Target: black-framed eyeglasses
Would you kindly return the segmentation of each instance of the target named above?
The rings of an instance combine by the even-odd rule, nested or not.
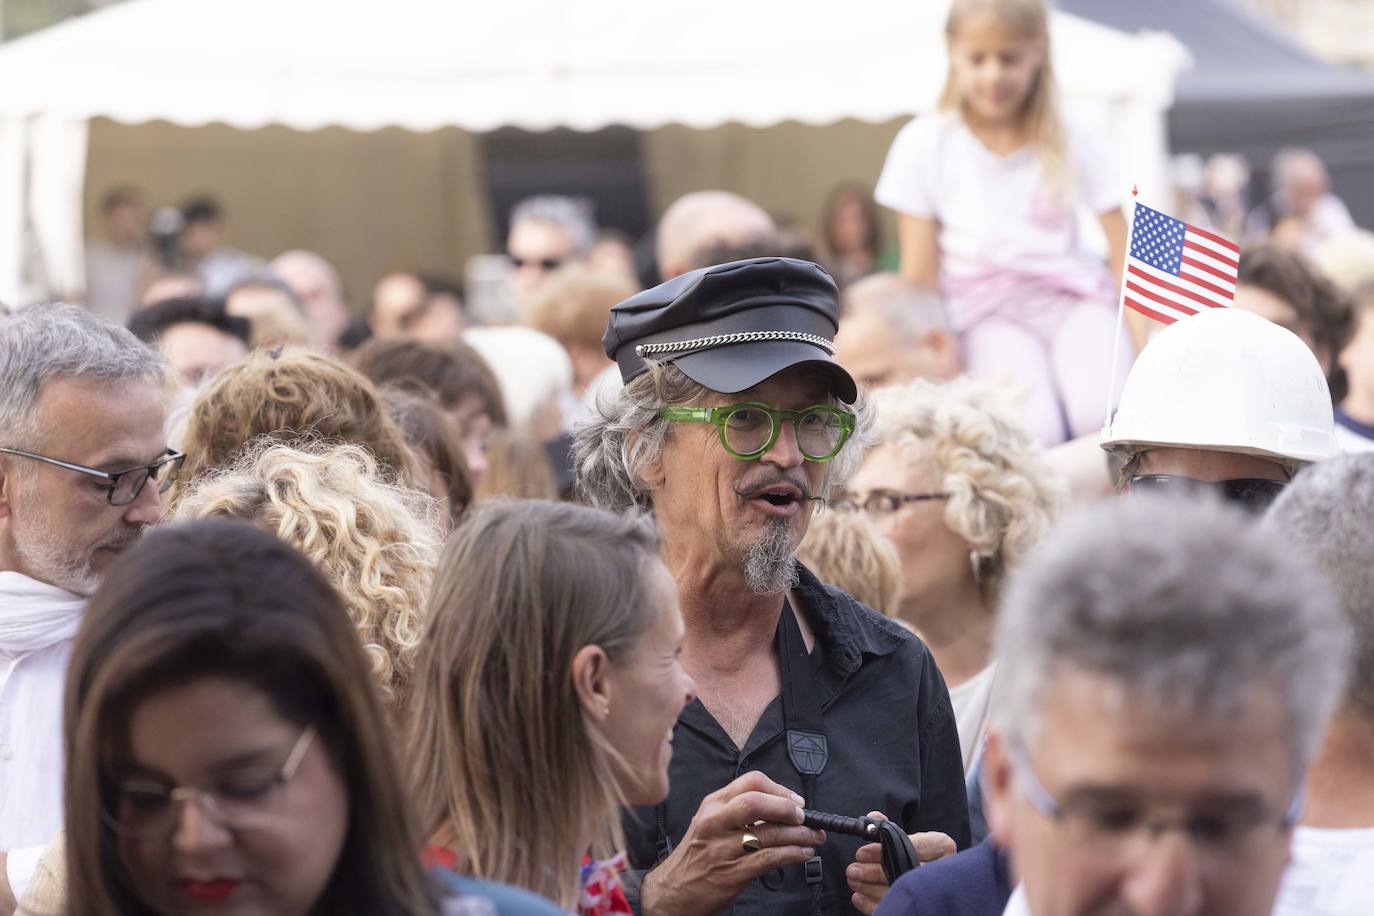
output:
[[[1273,832],[1287,832],[1298,822],[1306,798],[1300,784],[1282,815],[1263,803],[1231,805],[1214,810],[1189,812],[1174,817],[1163,817],[1150,813],[1144,804],[1131,800],[1071,799],[1061,802],[1041,783],[1022,744],[1012,740],[1009,749],[1014,773],[1023,795],[1040,814],[1062,825],[1075,845],[1095,855],[1113,857],[1125,854],[1142,834],[1157,837],[1166,831],[1179,830],[1188,837],[1199,851],[1215,858],[1233,861],[1245,858]]]
[[[667,407],[660,411],[660,417],[673,422],[709,423],[716,427],[723,447],[732,457],[742,460],[754,460],[764,456],[776,443],[784,423],[791,420],[798,449],[807,461],[822,463],[832,460],[839,452],[855,428],[855,415],[832,405],[815,405],[798,410],[780,410],[755,401],[715,407]]]
[[[155,461],[148,465],[131,468],[115,472],[108,472],[17,449],[0,447],[0,452],[44,463],[107,481],[107,500],[111,506],[125,506],[136,500],[149,480],[156,481],[159,494],[165,492],[174,480],[185,458],[185,454],[169,448]]]
[[[1282,493],[1287,484],[1283,481],[1247,478],[1210,482],[1177,475],[1151,474],[1131,476],[1128,483],[1128,489],[1134,492],[1143,492],[1178,495],[1194,495],[1200,492],[1214,492],[1227,501],[1237,503],[1255,511],[1263,511]]]
[[[537,267],[541,270],[547,272],[553,271],[559,268],[564,263],[563,259],[555,258],[522,258],[514,256],[510,256],[510,260],[515,268],[520,269],[527,267]]]
[[[313,724],[303,730],[282,766],[277,768],[248,768],[221,776],[213,787],[170,786],[154,779],[128,779],[117,782],[113,787],[112,810],[107,811],[102,803],[100,816],[115,832],[128,836],[164,836],[174,830],[181,802],[196,803],[207,817],[222,828],[233,831],[249,831],[269,826],[277,819],[276,790],[286,786],[296,774],[316,735]]]
[[[911,503],[929,501],[946,500],[950,498],[950,494],[941,492],[923,493],[901,493],[880,490],[871,492],[861,501],[851,494],[842,494],[828,501],[827,506],[840,511],[863,511],[870,514],[879,515],[895,513],[904,506]]]

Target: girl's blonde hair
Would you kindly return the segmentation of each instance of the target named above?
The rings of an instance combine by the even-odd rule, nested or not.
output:
[[[961,27],[974,16],[986,13],[996,16],[1007,28],[1040,48],[1042,61],[1023,108],[1024,124],[1036,150],[1037,158],[1051,185],[1067,195],[1073,189],[1073,178],[1068,159],[1067,140],[1058,109],[1057,87],[1053,72],[1049,26],[1049,11],[1044,0],[952,0],[946,24],[946,43],[952,46]],[[940,110],[962,111],[964,101],[955,80],[952,53],[949,70],[939,101]]]
[[[615,666],[627,661],[660,612],[650,593],[654,567],[664,576],[656,531],[645,518],[561,503],[497,499],[480,505],[446,545],[432,595],[416,674],[409,746],[415,801],[428,836],[458,853],[461,871],[535,891],[570,909],[579,897],[578,867],[585,852],[602,859],[622,845],[619,812],[625,763],[585,715],[571,678],[573,658],[585,645],[601,646]]]
[[[361,639],[382,698],[394,717],[407,698],[423,628],[423,608],[437,561],[442,513],[438,503],[417,491],[386,481],[368,450],[355,445],[327,445],[302,439],[287,446],[266,438],[250,445],[233,464],[195,481],[175,506],[171,520],[222,516],[250,521],[303,552],[338,590]]]
[[[1044,459],[1043,452],[1025,427],[1007,396],[992,383],[963,377],[939,385],[922,380],[877,391],[873,396],[878,414],[878,434],[883,445],[919,453],[920,460],[932,463],[938,491],[947,493],[944,518],[947,527],[968,542],[981,559],[981,588],[990,605],[996,605],[1005,576],[1048,531],[1067,499],[1066,489]]]

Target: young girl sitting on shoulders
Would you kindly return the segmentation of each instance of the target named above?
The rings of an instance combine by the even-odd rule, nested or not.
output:
[[[1069,129],[1057,111],[1049,44],[1048,13],[1043,0],[953,0],[946,29],[950,68],[937,113],[907,124],[893,142],[874,197],[897,212],[902,272],[909,280],[940,288],[965,347],[967,371],[974,376],[1009,378],[1025,390],[1026,418],[1040,440],[1049,445],[1096,430],[1101,423],[1112,359],[1117,297],[1114,276],[1119,276],[1125,251],[1126,225],[1119,203],[1123,192],[1093,140]],[[1078,230],[1078,210],[1086,205],[1099,219],[1109,243],[1111,270],[1085,246]],[[1128,348],[1118,370],[1123,378],[1130,362]]]

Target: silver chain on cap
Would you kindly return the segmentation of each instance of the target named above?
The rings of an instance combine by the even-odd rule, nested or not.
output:
[[[818,335],[801,332],[772,330],[742,332],[676,341],[636,345],[635,352],[641,357],[667,353],[683,353],[733,344],[764,341],[792,341],[808,343],[821,348],[833,356],[835,352],[833,340]]]

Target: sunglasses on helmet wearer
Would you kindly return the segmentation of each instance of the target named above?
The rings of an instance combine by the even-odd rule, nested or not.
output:
[[[1212,492],[1218,494],[1226,501],[1236,503],[1254,511],[1264,511],[1286,487],[1286,482],[1267,479],[1246,478],[1217,481],[1202,481],[1183,476],[1162,474],[1133,475],[1129,480],[1128,489],[1133,492],[1181,495],[1194,495],[1200,492]]]

